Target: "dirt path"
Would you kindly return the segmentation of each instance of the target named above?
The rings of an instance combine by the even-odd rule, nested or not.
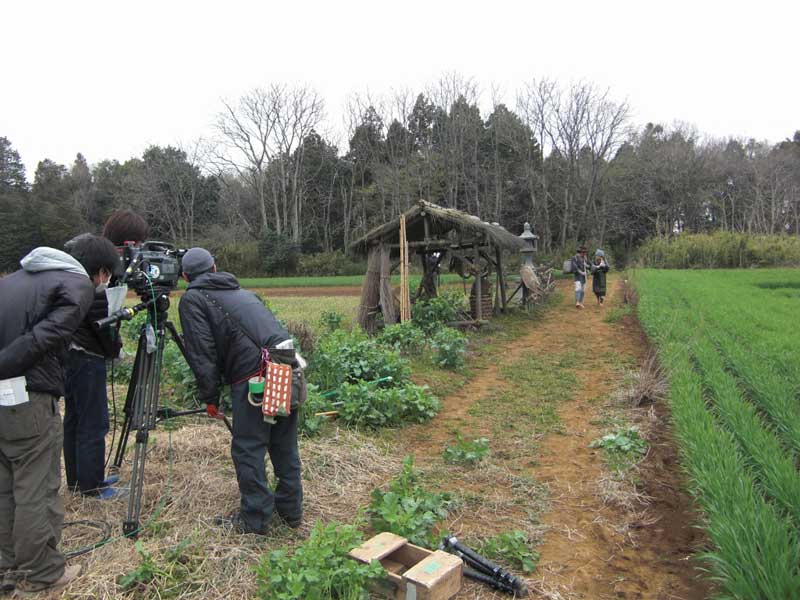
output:
[[[548,310],[526,335],[509,344],[497,361],[484,368],[461,391],[443,399],[443,410],[430,425],[409,430],[406,439],[421,464],[434,465],[444,444],[458,431],[467,436],[487,435],[492,443],[492,466],[473,471],[449,468],[448,482],[453,489],[466,489],[499,507],[506,507],[505,519],[494,528],[487,526],[487,516],[477,504],[459,516],[456,526],[463,535],[482,535],[522,523],[525,506],[510,491],[522,477],[545,485],[549,493],[546,508],[539,516],[542,541],[537,548],[542,557],[530,581],[537,597],[559,599],[679,599],[707,598],[709,591],[688,556],[702,543],[702,537],[692,526],[691,502],[681,490],[683,485],[662,405],[651,408],[650,452],[639,466],[639,496],[626,496],[623,502],[608,500],[608,473],[601,451],[589,447],[590,442],[608,432],[603,422],[609,397],[622,381],[625,366],[632,367],[641,362],[648,348],[637,322],[629,316],[613,324],[602,320],[615,302],[616,281],[605,306],[599,308],[587,299],[587,310],[577,311],[572,301],[571,282],[560,282],[561,304]],[[509,423],[507,436],[476,415],[473,407],[488,396],[499,398],[511,386],[503,369],[530,356],[561,356],[575,380],[571,399],[557,404],[558,427],[536,437],[535,457],[531,458],[531,445],[521,445],[514,437],[514,423]],[[458,598],[486,598],[494,596],[475,586],[467,586]],[[486,476],[491,469],[501,470],[511,483],[505,487],[500,479]],[[650,497],[646,504],[637,500],[644,496]]]

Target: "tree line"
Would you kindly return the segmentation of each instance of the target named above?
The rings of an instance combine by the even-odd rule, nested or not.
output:
[[[450,74],[421,92],[401,91],[382,96],[353,95],[346,104],[342,127],[335,127],[326,113],[324,99],[310,86],[277,84],[251,90],[236,101],[222,103],[210,136],[187,147],[153,146],[128,161],[104,160],[90,164],[80,153],[69,167],[44,158],[28,183],[23,162],[10,141],[0,136],[0,217],[6,225],[0,235],[0,270],[14,269],[20,256],[37,244],[59,245],[80,231],[98,231],[110,211],[126,206],[144,215],[151,225],[151,236],[185,246],[204,244],[247,271],[292,269],[281,253],[329,253],[343,250],[367,231],[393,217],[421,198],[465,211],[519,233],[525,220],[532,223],[544,252],[555,253],[581,242],[609,246],[620,256],[651,236],[716,230],[764,234],[800,235],[800,131],[778,144],[733,138],[712,140],[686,124],[650,124],[634,129],[629,106],[591,83],[564,84],[551,80],[536,80],[520,88],[509,103],[492,89],[490,108],[481,113],[484,97],[474,80]]]

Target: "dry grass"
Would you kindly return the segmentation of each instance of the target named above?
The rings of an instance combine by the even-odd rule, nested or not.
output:
[[[227,533],[211,524],[213,517],[230,513],[238,508],[239,495],[233,466],[229,456],[230,437],[224,427],[213,424],[197,424],[184,427],[171,433],[172,462],[170,456],[169,432],[159,431],[152,436],[149,448],[142,514],[149,527],[140,535],[141,547],[163,571],[154,584],[138,586],[125,594],[117,584],[119,577],[134,570],[142,561],[131,540],[115,537],[109,544],[73,561],[84,565],[84,574],[68,588],[65,598],[74,598],[250,598],[255,597],[256,583],[252,568],[260,556],[279,547],[295,545],[306,538],[315,521],[354,521],[359,507],[367,503],[370,491],[392,477],[400,468],[401,459],[376,440],[350,431],[337,431],[322,439],[301,441],[301,456],[304,462],[305,511],[304,524],[297,531],[278,524],[269,536],[237,535]],[[125,501],[103,502],[66,493],[66,521],[86,519],[111,523],[114,536],[118,536],[127,505]],[[97,532],[83,527],[68,527],[64,533],[62,548],[76,548],[97,537]],[[122,480],[126,482],[128,474],[123,465]],[[173,551],[183,543],[179,554]]]
[[[614,394],[615,401],[620,405],[626,407],[638,407],[648,404],[653,404],[666,399],[668,389],[666,377],[655,353],[651,353],[644,361],[640,369],[627,375],[624,383]]]

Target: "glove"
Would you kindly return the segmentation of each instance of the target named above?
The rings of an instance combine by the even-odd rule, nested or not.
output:
[[[218,409],[217,405],[209,403],[207,406],[207,413],[209,417],[219,419],[224,419],[224,414]]]

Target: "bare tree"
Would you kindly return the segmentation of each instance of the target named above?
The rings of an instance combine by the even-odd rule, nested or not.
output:
[[[273,84],[266,88],[257,88],[242,96],[236,104],[223,101],[224,110],[217,117],[216,128],[218,136],[217,143],[212,152],[213,162],[220,172],[234,172],[251,187],[257,199],[262,229],[272,224],[277,232],[289,234],[298,242],[302,234],[302,188],[298,181],[303,161],[302,142],[322,121],[324,114],[323,101],[314,90],[306,86],[289,87],[285,85]]]

